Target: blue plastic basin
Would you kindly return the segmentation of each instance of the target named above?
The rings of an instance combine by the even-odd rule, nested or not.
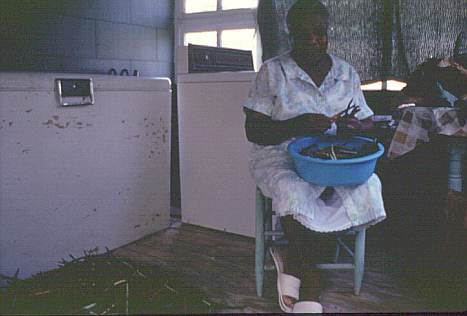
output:
[[[357,150],[367,142],[374,142],[369,138],[357,136],[349,138],[340,138],[336,136],[326,135],[314,136],[298,138],[288,145],[288,151],[295,163],[295,167],[298,175],[307,182],[323,186],[338,186],[357,185],[366,182],[373,173],[376,165],[377,160],[384,152],[384,146],[378,142],[378,151],[372,154],[361,157],[345,159],[332,160],[317,158],[301,155],[300,153],[302,149],[312,144],[317,144],[320,148],[332,145],[344,145],[349,148]]]

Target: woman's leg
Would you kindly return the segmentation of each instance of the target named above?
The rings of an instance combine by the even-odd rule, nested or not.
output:
[[[302,225],[291,216],[286,216],[281,218],[281,222],[283,227],[285,237],[288,241],[286,256],[285,272],[301,279],[300,300],[305,300],[318,301],[323,287],[322,276],[322,272],[312,268],[313,264],[322,262],[323,255],[328,253],[332,244],[332,240],[327,234],[317,233],[309,230]]]

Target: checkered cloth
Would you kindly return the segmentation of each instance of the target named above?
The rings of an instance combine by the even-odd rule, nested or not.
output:
[[[404,111],[389,148],[388,154],[388,158],[393,159],[409,152],[415,148],[419,143],[428,142],[430,133],[434,133],[451,136],[467,137],[467,124],[461,126],[457,117],[457,109],[447,108],[410,107]]]

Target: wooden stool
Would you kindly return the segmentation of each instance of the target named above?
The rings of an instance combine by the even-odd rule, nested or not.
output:
[[[362,283],[364,271],[365,243],[366,228],[353,228],[340,232],[337,238],[337,245],[333,263],[316,264],[316,268],[325,270],[336,269],[349,269],[354,270],[354,294],[359,295]],[[256,190],[256,234],[255,257],[256,290],[259,297],[263,297],[264,271],[274,269],[274,267],[270,267],[265,265],[266,254],[269,254],[268,248],[279,243],[273,240],[273,236],[283,236],[283,232],[273,230],[272,225],[272,200],[264,196],[258,187]],[[338,263],[341,247],[353,258],[353,263]],[[355,236],[355,243],[354,251],[343,242],[342,237],[347,235],[351,235]]]

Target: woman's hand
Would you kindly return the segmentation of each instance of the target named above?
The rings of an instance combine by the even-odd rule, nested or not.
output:
[[[307,113],[299,116],[293,119],[292,124],[294,129],[296,130],[297,136],[302,136],[321,133],[331,128],[331,118],[321,114]]]
[[[343,118],[338,121],[338,126],[352,130],[359,130],[363,128],[363,124],[362,121],[361,121],[356,118],[352,117],[353,118]]]
[[[351,136],[357,134],[361,131],[367,130],[372,128],[373,126],[372,117],[367,118],[362,120],[358,120],[357,118],[353,117],[349,118],[342,118],[337,121],[338,133],[338,134],[346,136]]]

